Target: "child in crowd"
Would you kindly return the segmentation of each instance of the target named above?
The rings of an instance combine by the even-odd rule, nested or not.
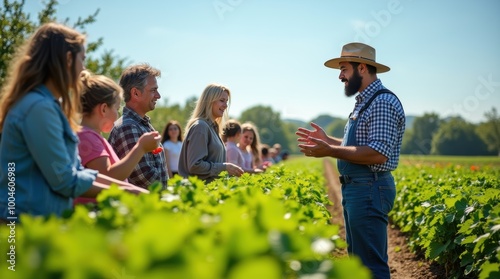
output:
[[[175,174],[178,174],[178,169],[180,150],[181,152],[183,138],[182,137],[182,130],[180,124],[176,120],[172,120],[167,123],[163,132],[162,141],[166,159],[167,166],[169,177],[173,177]]]
[[[78,149],[82,161],[82,165],[88,168],[97,170],[101,173],[116,179],[125,181],[144,154],[150,152],[158,147],[160,136],[158,132],[149,132],[141,136],[138,142],[126,156],[120,160],[106,139],[100,133],[109,133],[119,116],[120,104],[122,100],[122,91],[121,87],[108,77],[100,75],[93,75],[87,71],[83,71],[81,77],[83,88],[81,97],[82,113],[81,129],[78,133],[79,141]],[[83,203],[96,201],[92,199],[82,198],[75,199],[75,203]]]
[[[256,173],[259,173],[266,169],[262,165],[259,147],[260,143],[259,133],[258,135],[257,129],[252,123],[246,122],[241,125],[241,136],[238,145],[238,147],[241,152],[243,156],[244,162],[243,166],[242,166],[244,170],[251,170]]]

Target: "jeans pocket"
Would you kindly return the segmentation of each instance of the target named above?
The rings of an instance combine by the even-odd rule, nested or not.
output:
[[[396,190],[394,186],[379,186],[380,199],[381,205],[381,209],[384,214],[388,214],[392,209],[393,207],[396,194]]]

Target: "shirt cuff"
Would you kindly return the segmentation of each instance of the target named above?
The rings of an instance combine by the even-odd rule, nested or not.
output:
[[[77,181],[73,197],[77,197],[88,191],[93,184],[96,179],[98,174],[98,170],[88,169],[84,169],[77,172]]]
[[[381,154],[386,157],[389,158],[390,154],[390,149],[386,144],[378,143],[369,143],[368,146]]]
[[[212,168],[211,171],[211,175],[214,176],[218,176],[221,172],[226,170],[224,163],[214,163]]]

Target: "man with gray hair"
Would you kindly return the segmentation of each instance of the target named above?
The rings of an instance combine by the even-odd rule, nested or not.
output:
[[[157,79],[161,74],[160,70],[154,68],[147,64],[139,64],[127,67],[122,74],[119,83],[124,91],[124,100],[126,104],[123,110],[123,114],[114,124],[114,126],[110,133],[108,140],[111,145],[120,159],[125,157],[135,146],[140,137],[145,133],[155,131],[146,113],[155,109],[157,100],[161,97],[158,91]],[[155,154],[151,153],[145,154],[128,178],[130,183],[147,189],[149,185],[159,181],[166,187],[168,176],[164,152],[160,152]]]

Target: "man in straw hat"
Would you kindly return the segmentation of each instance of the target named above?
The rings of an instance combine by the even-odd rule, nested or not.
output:
[[[374,47],[361,43],[350,43],[343,46],[340,57],[325,61],[325,67],[340,69],[339,79],[345,83],[345,96],[352,96],[358,93],[355,105],[347,123],[343,139],[328,136],[322,128],[315,123],[311,123],[312,129],[298,128],[297,132],[300,150],[308,157],[337,157],[337,165],[342,186],[342,203],[349,254],[357,255],[372,272],[375,278],[390,278],[390,270],[388,265],[387,240],[388,213],[392,209],[396,193],[394,179],[390,172],[397,167],[405,124],[405,115],[402,105],[397,97],[383,86],[381,80],[377,78],[377,73],[389,72],[390,68],[377,62]]]

